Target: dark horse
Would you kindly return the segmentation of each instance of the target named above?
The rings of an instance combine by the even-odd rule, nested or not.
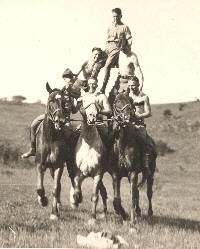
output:
[[[113,127],[114,135],[113,140],[114,138],[112,149],[111,147],[109,172],[112,176],[113,180],[114,195],[114,199],[113,203],[116,213],[121,215],[124,220],[128,217],[124,210],[121,204],[120,188],[120,184],[122,177],[128,177],[131,187],[132,206],[131,207],[131,222],[136,221],[137,217],[141,215],[141,211],[139,205],[138,174],[143,173],[144,183],[147,179],[147,193],[149,204],[148,214],[153,215],[152,205],[151,201],[152,197],[152,189],[154,173],[156,165],[156,153],[151,153],[150,164],[150,171],[146,171],[144,166],[143,149],[142,144],[138,143],[137,134],[136,128],[131,120],[132,114],[133,116],[134,107],[130,97],[129,97],[127,93],[119,93],[116,97],[113,105],[114,119]]]
[[[69,114],[66,108],[66,101],[65,97],[64,92],[58,89],[51,89],[47,82],[46,88],[49,93],[45,117],[39,128],[36,139],[36,159],[35,159],[37,167],[37,186],[38,202],[43,206],[47,206],[48,200],[45,195],[45,191],[43,183],[45,170],[49,168],[52,177],[54,181],[53,186],[53,199],[52,210],[50,218],[53,219],[58,219],[59,213],[59,208],[61,204],[60,198],[61,186],[61,179],[65,163],[69,154],[69,147],[65,135],[69,127],[65,126]]]

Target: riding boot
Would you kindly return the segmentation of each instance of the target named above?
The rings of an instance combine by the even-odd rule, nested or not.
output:
[[[23,156],[20,157],[24,158],[27,158],[31,156],[35,156],[36,152],[36,146],[35,141],[33,142],[32,140],[31,145],[31,147],[28,152],[27,152],[21,155]]]

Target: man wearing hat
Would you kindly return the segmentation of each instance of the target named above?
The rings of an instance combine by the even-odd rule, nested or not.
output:
[[[133,103],[134,108],[135,106],[135,111],[132,116],[132,121],[136,130],[136,134],[140,143],[142,143],[144,151],[145,165],[145,166],[149,171],[149,163],[150,155],[152,152],[156,154],[155,143],[152,138],[148,135],[146,130],[146,126],[144,122],[144,119],[150,117],[151,115],[151,108],[149,100],[149,97],[139,89],[139,82],[138,78],[134,76],[128,80],[128,87],[127,91],[129,92],[129,97],[132,99]]]
[[[67,68],[64,72],[62,76],[64,81],[64,86],[62,86],[62,88],[65,92],[65,97],[68,101],[69,105],[73,112],[77,111],[76,110],[74,103],[74,97],[77,96],[73,93],[72,88],[72,86],[75,80],[74,77],[75,76],[69,68]],[[31,147],[28,152],[24,153],[21,157],[23,158],[27,158],[31,156],[35,156],[36,150],[36,132],[39,125],[44,119],[45,118],[45,114],[41,114],[32,121],[30,128],[30,133]]]

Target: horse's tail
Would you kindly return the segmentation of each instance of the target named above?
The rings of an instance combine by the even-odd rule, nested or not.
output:
[[[140,188],[143,187],[144,183],[145,184],[147,178],[145,172],[142,171],[142,178],[140,182],[139,182],[137,186]]]

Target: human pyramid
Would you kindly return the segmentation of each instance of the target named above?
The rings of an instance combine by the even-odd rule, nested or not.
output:
[[[121,20],[122,16],[122,12],[120,8],[116,8],[112,10],[112,15],[113,21],[107,32],[107,37],[106,46],[103,52],[101,48],[95,47],[92,50],[92,54],[90,59],[84,62],[79,72],[75,75],[68,67],[64,72],[62,76],[64,81],[64,89],[67,96],[71,95],[71,104],[72,112],[75,113],[79,108],[74,106],[74,102],[73,98],[80,101],[81,91],[83,91],[87,93],[84,98],[90,98],[94,95],[100,109],[101,114],[110,117],[112,114],[112,108],[113,100],[118,92],[128,91],[136,109],[134,116],[134,121],[135,119],[139,139],[141,139],[144,144],[148,143],[153,145],[152,139],[149,139],[144,122],[144,118],[147,118],[151,116],[151,109],[148,96],[142,92],[144,78],[136,54],[131,51],[132,39],[131,31],[127,25],[123,24]],[[22,158],[27,158],[31,156],[35,156],[36,146],[36,132],[39,125],[44,119],[45,114],[42,114],[33,121],[31,125],[31,146],[30,150],[22,155]],[[109,80],[111,68],[118,67],[119,71],[118,76],[108,99],[105,93],[106,87]],[[98,84],[98,79],[97,79],[99,72],[103,68],[105,72],[102,86],[100,91],[96,91]],[[147,148],[145,155],[148,161],[149,152]],[[102,131],[103,135],[106,131]]]
[[[153,215],[151,202],[153,179],[156,163],[156,154],[154,141],[147,133],[144,119],[151,116],[151,109],[148,96],[142,92],[143,82],[143,76],[136,56],[131,50],[132,39],[130,29],[121,22],[122,14],[121,9],[116,8],[112,10],[113,22],[109,28],[105,52],[96,47],[92,49],[92,57],[82,65],[81,69],[76,75],[68,68],[63,72],[64,85],[62,89],[52,89],[47,82],[46,88],[49,93],[45,114],[39,116],[31,123],[31,147],[29,151],[23,154],[21,158],[35,157],[37,168],[37,186],[38,202],[43,206],[47,206],[47,198],[45,194],[43,179],[45,170],[49,168],[54,181],[53,200],[51,219],[58,219],[59,213],[61,185],[61,177],[66,163],[71,182],[70,199],[71,207],[76,208],[82,201],[81,184],[86,177],[93,177],[92,202],[92,218],[96,220],[96,210],[99,191],[102,198],[105,216],[107,212],[107,192],[102,180],[106,171],[112,176],[114,193],[113,205],[116,212],[125,220],[126,214],[121,204],[120,183],[122,177],[128,177],[131,187],[132,199],[131,218],[134,222],[134,217],[142,215],[139,205],[138,174],[143,173],[141,184],[147,180],[147,192],[149,203],[148,215]],[[105,93],[111,70],[116,65],[119,69],[119,73],[114,85],[107,98]],[[71,124],[71,114],[78,112],[82,115],[82,123],[75,130]],[[98,74],[103,67],[105,72],[101,89],[97,91],[98,83]],[[107,120],[103,120],[103,116],[107,116]]]

